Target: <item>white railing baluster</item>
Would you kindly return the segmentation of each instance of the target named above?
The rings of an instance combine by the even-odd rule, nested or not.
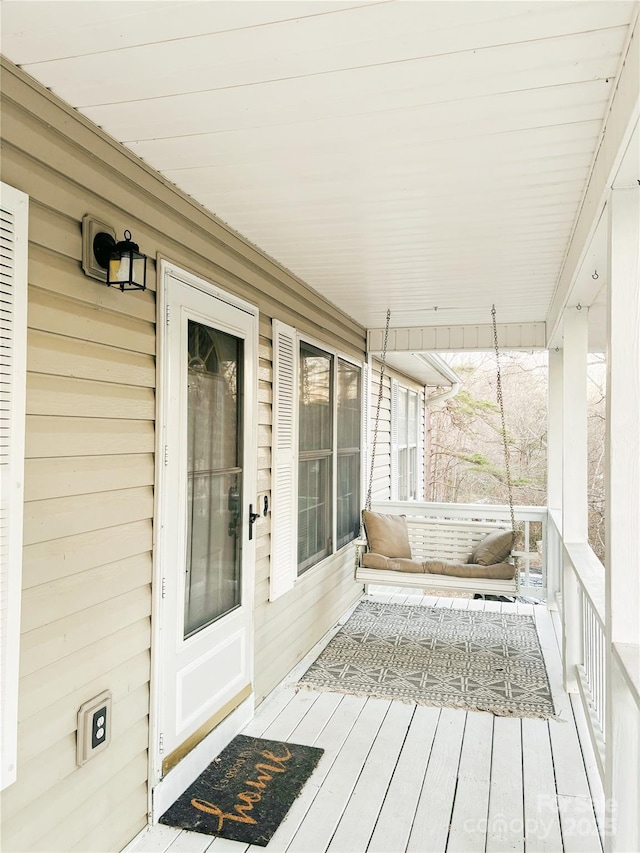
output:
[[[577,681],[593,746],[596,753],[599,770],[603,777],[604,771],[606,746],[605,742],[606,664],[606,652],[604,610],[604,589],[605,581],[604,568],[587,543],[564,544],[564,552],[578,585],[580,606],[578,613],[581,620],[582,654],[577,666]],[[563,620],[569,615],[563,611]]]

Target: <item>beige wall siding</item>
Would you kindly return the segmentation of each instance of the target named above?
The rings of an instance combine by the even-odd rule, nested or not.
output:
[[[162,257],[255,304],[260,309],[258,490],[270,492],[272,379],[271,320],[274,316],[352,356],[363,357],[365,331],[198,206],[11,65],[3,62],[3,180],[30,195],[27,422],[18,781],[2,794],[2,850],[119,850],[146,823],[151,626],[152,538],[154,504],[156,259]],[[330,626],[356,596],[349,548],[306,574],[287,597],[270,605],[268,601],[270,518],[260,521],[256,573],[256,697],[258,702]],[[127,227],[149,258],[148,292],[122,294],[84,276],[81,267],[81,219],[88,212],[122,232]],[[80,704],[105,689],[113,690],[113,743],[81,769],[75,765],[76,715]]]
[[[374,468],[372,495],[372,500],[391,500],[391,379],[397,379],[400,384],[419,393],[419,412],[420,416],[419,427],[424,434],[425,427],[424,396],[424,387],[411,378],[385,367],[377,435],[377,444]],[[376,415],[380,386],[381,364],[378,360],[373,360],[372,373],[370,408],[370,441],[373,442]],[[419,460],[418,477],[424,479],[424,459]]]

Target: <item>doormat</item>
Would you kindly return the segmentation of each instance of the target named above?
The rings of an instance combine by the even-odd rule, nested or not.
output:
[[[489,712],[501,716],[549,718],[556,716],[544,660],[533,617],[506,613],[390,604],[363,601],[300,680],[299,685],[311,689],[406,701],[424,705],[455,707]]]
[[[266,846],[320,760],[324,749],[238,735],[159,819],[162,824],[255,845]]]

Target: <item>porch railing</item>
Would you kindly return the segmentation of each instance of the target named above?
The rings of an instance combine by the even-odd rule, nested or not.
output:
[[[549,512],[549,539],[552,546],[549,550],[549,570],[552,586],[557,582],[557,602],[563,626],[563,661],[566,688],[577,690],[581,700],[600,775],[604,781],[605,770],[606,694],[607,662],[605,620],[605,568],[587,543],[563,543],[559,515]]]
[[[522,532],[518,542],[522,547],[512,552],[517,559],[520,576],[520,594],[542,601],[546,600],[547,592],[547,508],[535,506],[515,506],[514,513],[517,526]],[[409,516],[418,516],[425,519],[444,520],[465,519],[471,521],[503,524],[510,528],[510,511],[508,505],[461,504],[406,501],[374,501],[372,507],[375,511],[384,512],[392,508]]]

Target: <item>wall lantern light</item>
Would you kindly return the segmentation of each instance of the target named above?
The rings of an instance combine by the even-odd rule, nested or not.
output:
[[[124,240],[116,242],[113,236],[106,232],[98,232],[93,239],[93,254],[97,263],[106,273],[106,286],[118,286],[122,291],[129,290],[146,290],[146,263],[147,257],[139,251],[139,246],[131,240],[131,232],[125,229]]]

